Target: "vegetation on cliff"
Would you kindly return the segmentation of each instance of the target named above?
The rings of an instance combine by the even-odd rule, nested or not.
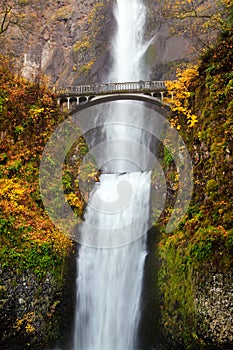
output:
[[[0,310],[3,345],[6,338],[11,339],[18,335],[25,337],[28,348],[35,346],[34,340],[44,334],[48,339],[53,332],[49,325],[50,318],[59,302],[58,295],[62,282],[65,260],[72,247],[70,239],[56,229],[44,211],[39,191],[39,168],[40,160],[45,144],[55,127],[64,118],[58,108],[56,101],[44,82],[39,78],[34,82],[29,82],[14,74],[8,59],[1,56],[0,61],[0,195],[0,241],[1,273],[2,277],[1,286],[1,299],[3,303]],[[27,288],[29,295],[24,299],[24,288]],[[50,334],[46,334],[45,329],[51,329]],[[13,312],[11,302],[16,306]]]
[[[193,51],[198,50],[199,53],[201,48],[210,48],[215,37],[221,32],[223,24],[226,18],[226,7],[230,6],[231,0],[219,0],[215,1],[209,0],[199,0],[195,1],[179,0],[172,1],[172,0],[165,1],[159,1],[162,14],[165,18],[169,18],[171,20],[170,33],[175,36],[182,33],[191,38],[193,49]]]
[[[209,328],[208,324],[200,326],[197,322],[195,299],[196,287],[196,277],[200,270],[204,274],[211,270],[221,273],[227,273],[232,270],[233,231],[232,226],[232,149],[233,82],[233,5],[230,1],[226,2],[228,15],[227,19],[223,22],[221,34],[215,44],[203,53],[197,67],[192,67],[183,72],[179,72],[178,80],[168,86],[174,93],[174,100],[169,100],[173,111],[171,121],[178,130],[185,142],[192,158],[194,169],[194,188],[192,201],[186,216],[178,228],[170,235],[164,233],[159,248],[160,254],[163,260],[160,276],[160,286],[164,300],[162,310],[162,321],[171,337],[176,333],[176,338],[185,345],[185,349],[194,348],[190,345],[193,341],[200,347],[215,345],[215,348],[228,348],[230,339],[221,339],[221,328],[219,331],[218,338],[206,339],[203,330],[203,326]],[[170,182],[176,170],[171,156],[168,165],[164,156],[164,163],[167,170],[167,176]],[[171,208],[167,208],[168,215]]]
[[[61,112],[57,103],[56,96],[48,89],[46,79],[40,76],[34,81],[28,81],[13,72],[12,64],[7,57],[0,56],[0,227],[0,255],[1,261],[0,270],[1,274],[0,293],[2,303],[0,310],[2,341],[3,348],[14,347],[14,343],[19,341],[22,348],[35,349],[48,346],[49,342],[56,337],[57,325],[57,318],[53,316],[61,300],[61,293],[66,266],[66,262],[73,250],[73,244],[70,238],[56,228],[44,209],[39,187],[40,163],[45,145],[56,128],[67,116],[66,112]],[[81,218],[88,195],[97,178],[97,171],[92,159],[87,158],[82,165],[83,157],[87,154],[88,148],[81,133],[67,155],[63,169],[62,179],[66,200],[77,216]],[[54,163],[54,159],[46,159],[50,162]],[[59,200],[56,207],[61,208]],[[56,198],[56,188],[53,196]],[[53,185],[52,181],[49,187]]]
[[[1,144],[0,177],[1,188],[0,192],[1,200],[1,234],[2,246],[1,250],[3,267],[14,264],[19,269],[33,268],[35,273],[42,277],[46,270],[54,271],[64,257],[70,244],[69,239],[55,229],[44,212],[39,193],[39,162],[45,144],[54,128],[63,118],[50,91],[42,81],[29,82],[12,73],[8,60],[1,56],[0,75]]]

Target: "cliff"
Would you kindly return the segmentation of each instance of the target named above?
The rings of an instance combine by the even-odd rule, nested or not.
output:
[[[1,279],[0,288],[1,349],[38,349],[45,348],[58,336],[57,319],[54,314],[61,301],[61,294],[67,257],[72,253],[72,242],[54,227],[44,210],[39,191],[39,171],[40,159],[47,139],[56,126],[63,118],[51,93],[42,81],[30,82],[12,73],[12,68],[7,59],[0,57],[0,189],[0,233],[0,255],[1,259],[0,268]]]
[[[228,19],[223,23],[222,32],[215,44],[201,56],[198,66],[192,67],[181,73],[178,81],[171,83],[171,87],[174,92],[174,100],[170,101],[173,112],[170,120],[179,131],[190,153],[193,165],[194,183],[193,197],[186,215],[183,221],[176,230],[169,234],[164,233],[159,248],[162,265],[160,271],[160,289],[162,298],[161,313],[162,322],[165,332],[170,341],[180,349],[231,349],[233,345],[232,323],[233,319],[232,305],[233,301],[232,280],[233,271],[232,258],[232,245],[233,241],[232,220],[232,118],[233,109],[232,98],[232,85],[233,59],[232,52],[233,38],[232,34],[233,14],[232,4],[228,5]],[[172,157],[164,153],[162,160],[170,188],[175,195],[177,182],[176,178],[176,169]],[[168,214],[171,206],[166,209]],[[183,97],[184,90],[187,98]],[[167,217],[163,217],[166,223]]]
[[[92,79],[97,80],[104,79],[106,68],[106,63],[107,49],[112,32],[112,18],[109,1],[83,0],[81,1],[70,0],[66,1],[37,1],[25,2],[23,10],[26,17],[27,29],[20,31],[17,26],[12,25],[1,40],[1,53],[7,53],[16,58],[17,66],[18,71],[22,73],[25,78],[32,79],[42,73],[47,75],[52,84],[69,85],[75,82],[81,76],[87,78],[85,73],[92,67]]]
[[[110,0],[99,1],[95,0],[86,0],[78,1],[74,0],[56,1],[35,0],[22,2],[22,9],[25,19],[26,29],[21,31],[17,26],[12,26],[0,37],[1,43],[1,53],[8,53],[16,59],[17,69],[26,79],[33,79],[41,73],[47,75],[51,85],[65,86],[80,83],[105,82],[108,71],[111,64],[111,41],[115,27],[115,23],[112,11],[115,2]],[[192,26],[189,31],[183,29],[188,23],[181,24],[178,30],[172,30],[180,23],[179,19],[170,16],[164,17],[163,10],[163,2],[157,1],[145,0],[147,11],[146,39],[151,41],[146,57],[146,64],[151,68],[151,79],[163,79],[174,78],[177,66],[185,63],[196,58],[200,50],[201,45],[193,45],[196,39],[190,34]]]

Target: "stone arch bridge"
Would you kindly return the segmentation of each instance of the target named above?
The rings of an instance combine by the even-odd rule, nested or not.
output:
[[[80,85],[60,88],[55,91],[58,97],[58,104],[62,109],[66,108],[67,110],[71,112],[82,106],[95,101],[102,100],[100,101],[111,99],[111,95],[115,95],[115,99],[127,99],[128,96],[131,99],[138,99],[145,100],[161,104],[167,92],[166,83],[165,81],[141,81],[137,82],[113,83],[104,84],[100,84]],[[173,99],[173,94],[171,96]]]

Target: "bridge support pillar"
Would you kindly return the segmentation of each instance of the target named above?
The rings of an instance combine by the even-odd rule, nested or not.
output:
[[[69,111],[70,107],[70,97],[67,97],[67,108]]]
[[[161,101],[165,100],[164,99],[164,92],[160,92],[161,97]]]

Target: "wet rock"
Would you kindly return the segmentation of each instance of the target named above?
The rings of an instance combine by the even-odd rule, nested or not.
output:
[[[55,320],[47,316],[50,314],[52,305],[58,300],[60,287],[52,275],[48,272],[43,282],[30,271],[20,274],[14,270],[2,270],[2,279],[0,317],[0,331],[2,340],[0,346],[2,350],[19,349],[20,343],[20,349],[24,349],[27,343],[27,348],[35,350],[45,348],[50,341],[56,331],[54,326]]]
[[[232,279],[233,275],[231,271],[219,273],[215,270],[205,271],[205,274],[198,273],[196,277],[196,291],[195,300],[198,322],[199,335],[209,344],[220,348],[228,348],[229,344],[233,345],[233,330],[232,326],[233,322],[233,286]]]

